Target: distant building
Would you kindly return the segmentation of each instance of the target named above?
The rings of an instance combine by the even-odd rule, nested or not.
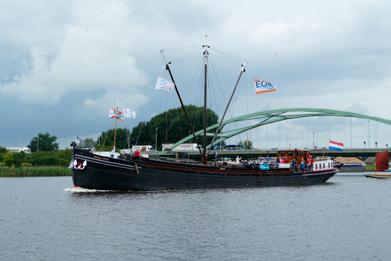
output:
[[[31,152],[30,148],[26,147],[7,147],[7,149],[6,147],[7,151],[16,153],[21,152],[27,153],[31,153]]]
[[[153,146],[149,145],[133,145],[131,149],[133,153],[137,151],[144,152],[150,152],[148,151],[153,150]]]

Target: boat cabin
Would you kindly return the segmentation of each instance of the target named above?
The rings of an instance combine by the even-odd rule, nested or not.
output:
[[[334,161],[329,158],[314,158],[310,152],[306,150],[300,150],[294,149],[296,150],[286,150],[277,152],[277,161],[279,164],[280,168],[289,166],[292,169],[299,169],[302,171],[306,170],[310,170],[315,172],[320,171],[329,170],[334,168]]]
[[[305,150],[300,150],[294,149],[296,150],[286,150],[278,151],[277,154],[277,161],[280,163],[290,163],[293,161],[296,163],[300,163],[303,161],[307,164],[311,164],[311,161],[313,161],[313,158],[309,151]]]

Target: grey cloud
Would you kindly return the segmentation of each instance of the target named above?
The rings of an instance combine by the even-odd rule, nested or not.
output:
[[[390,4],[386,1],[303,1],[234,1],[214,2],[206,1],[43,1],[35,2],[0,2],[1,56],[0,88],[1,110],[9,112],[8,106],[21,115],[25,124],[18,124],[29,136],[40,131],[42,126],[63,137],[75,135],[83,136],[111,127],[105,116],[106,107],[110,106],[117,92],[121,94],[128,104],[138,108],[138,120],[147,119],[151,113],[160,110],[161,96],[153,90],[154,77],[164,73],[159,49],[201,44],[205,33],[209,35],[209,42],[219,49],[235,55],[248,58],[248,68],[241,91],[235,99],[231,114],[246,113],[245,106],[250,110],[273,108],[307,106],[359,110],[365,108],[366,113],[386,117],[391,114],[389,109],[384,107],[388,100],[390,79],[388,69],[390,62]],[[252,94],[251,81],[253,77],[261,77],[275,82],[280,89],[276,94],[256,97]],[[237,67],[216,67],[222,87],[230,89],[237,74]],[[188,82],[194,71],[187,66],[180,67],[174,72],[184,90],[189,92]],[[47,65],[44,70],[33,70],[37,64],[31,55],[35,47],[49,51],[41,57]],[[40,98],[39,89],[52,105],[28,105],[25,101]],[[11,134],[19,126],[14,120],[7,120],[7,130],[2,131],[2,136]],[[211,104],[220,112],[224,100],[219,98]],[[37,88],[41,82],[50,83],[50,87]],[[222,97],[220,89],[212,91],[214,96]],[[15,143],[3,138],[0,143]],[[176,106],[174,96],[171,101],[172,106]],[[186,97],[187,102],[193,101],[191,97]],[[56,121],[56,117],[67,120]]]

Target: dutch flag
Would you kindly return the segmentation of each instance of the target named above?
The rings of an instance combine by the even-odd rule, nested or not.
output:
[[[342,142],[332,141],[334,140],[329,140],[329,145],[328,149],[334,151],[342,151],[343,149],[344,144]]]

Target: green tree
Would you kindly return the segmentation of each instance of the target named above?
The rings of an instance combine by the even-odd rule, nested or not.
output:
[[[27,146],[30,148],[31,152],[44,151],[54,151],[59,149],[59,144],[56,142],[57,138],[56,136],[52,136],[48,133],[44,133],[40,133],[29,142],[31,143]]]
[[[69,164],[71,160],[72,150],[68,149],[64,149],[66,150],[50,151],[45,151],[35,152],[30,154],[25,161],[33,165],[34,166],[69,166]]]
[[[155,146],[155,140],[157,136],[158,149],[160,148],[162,143],[174,143],[191,134],[186,117],[181,108],[175,108],[154,116],[149,122],[141,122],[130,131],[128,129],[122,128],[117,129],[116,148],[121,149],[126,148],[130,145],[151,145]],[[189,105],[185,107],[195,131],[202,129],[202,114],[203,108],[192,105]],[[109,150],[113,148],[114,133],[114,129],[106,130],[97,138],[97,149]],[[208,117],[207,126],[217,123],[218,117],[212,110],[208,109],[207,113]],[[208,142],[211,142],[211,137],[208,137]],[[198,141],[201,142],[201,137]]]
[[[4,158],[3,160],[6,166],[11,167],[13,166],[17,168],[21,167],[24,161],[25,161],[26,155],[24,152],[12,153],[13,152],[8,152],[4,154]]]
[[[25,157],[25,153],[24,152],[21,152],[17,153],[13,153],[13,165],[17,168],[21,167],[23,162],[24,162]]]
[[[13,163],[13,153],[11,153],[7,152],[4,156],[4,159],[3,160],[5,165],[9,167],[12,167]]]
[[[96,142],[91,138],[87,138],[83,140],[82,140],[79,146],[82,148],[94,148],[96,146]]]
[[[2,162],[5,154],[7,153],[7,149],[5,147],[1,147],[0,145],[0,162]]]
[[[240,143],[243,147],[245,150],[249,150],[253,149],[253,143],[249,140],[244,140],[246,141],[241,141]]]
[[[98,149],[109,150],[113,148],[114,140],[114,129],[110,129],[101,133],[101,134],[98,138],[96,143]],[[130,130],[125,128],[120,128],[116,129],[116,147],[117,149],[121,149],[128,148],[128,143],[130,135]]]
[[[157,135],[158,150],[162,143],[174,143],[191,134],[186,117],[181,108],[175,108],[157,115],[147,122],[141,122],[136,126],[132,130],[130,141],[131,144],[149,144],[155,146],[155,139]],[[185,106],[191,122],[195,131],[202,129],[202,116],[203,108],[192,105]],[[207,126],[217,123],[218,117],[212,110],[208,109],[207,114]],[[208,142],[211,142],[211,137],[208,137]],[[201,142],[201,137],[198,141]]]

